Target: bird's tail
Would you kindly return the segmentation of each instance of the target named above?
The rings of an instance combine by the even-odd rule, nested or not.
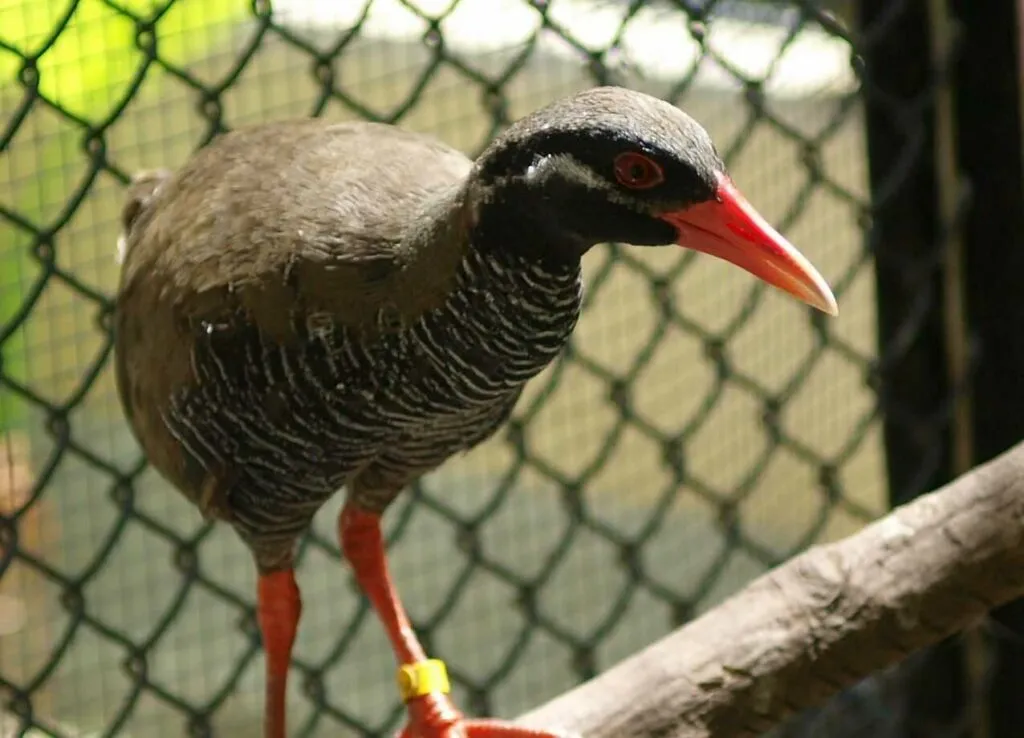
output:
[[[171,172],[165,168],[138,172],[131,180],[121,213],[121,225],[122,229],[117,242],[117,257],[118,263],[123,263],[127,252],[132,227],[163,186],[171,176]]]

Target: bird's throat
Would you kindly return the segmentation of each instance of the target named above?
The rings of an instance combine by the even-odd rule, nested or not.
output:
[[[474,205],[470,233],[471,247],[486,253],[525,260],[550,271],[562,274],[579,269],[581,258],[596,242],[585,239],[565,228],[558,214],[541,195],[524,184],[511,182],[495,187]]]

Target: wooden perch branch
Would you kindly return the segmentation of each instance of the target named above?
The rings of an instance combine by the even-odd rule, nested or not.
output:
[[[797,711],[815,705],[858,680],[966,627],[993,607],[1024,594],[1024,448],[1024,443],[939,490],[913,501],[845,540],[813,548],[760,578],[720,606],[596,678],[520,718],[522,724],[575,731],[587,738],[732,738],[758,736]]]

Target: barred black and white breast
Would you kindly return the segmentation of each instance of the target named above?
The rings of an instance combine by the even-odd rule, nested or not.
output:
[[[309,325],[308,316],[294,316],[296,342],[283,344],[251,325],[214,327],[197,341],[195,352],[197,384],[173,396],[166,419],[170,432],[204,473],[227,467],[236,470],[227,498],[236,525],[246,537],[292,537],[308,524],[309,517],[357,471],[361,482],[354,490],[364,508],[382,510],[407,483],[489,437],[507,420],[526,382],[546,367],[560,352],[576,323],[580,306],[579,271],[570,268],[554,271],[470,250],[460,265],[454,288],[441,307],[427,312],[397,331],[364,336],[359,329],[331,323]]]

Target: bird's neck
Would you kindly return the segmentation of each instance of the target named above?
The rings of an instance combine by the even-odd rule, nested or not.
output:
[[[546,209],[535,207],[529,196],[511,189],[482,198],[465,186],[440,193],[427,203],[417,217],[410,218],[412,230],[406,234],[404,250],[405,272],[421,280],[425,274],[433,275],[452,289],[454,283],[448,281],[466,262],[482,258],[513,270],[526,269],[537,275],[548,274],[559,280],[579,274],[582,256],[590,247],[559,231],[556,220],[545,216]],[[446,291],[439,283],[436,288]]]
[[[578,271],[582,257],[594,244],[584,242],[560,227],[558,218],[546,202],[538,200],[539,193],[517,181],[509,181],[470,196],[470,210],[472,214],[471,241],[474,247],[499,259],[503,257],[530,264],[534,267],[558,273]]]

